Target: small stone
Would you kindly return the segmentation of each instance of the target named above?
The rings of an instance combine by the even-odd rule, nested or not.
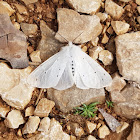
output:
[[[17,18],[17,22],[20,23],[24,21],[25,19],[23,16],[18,13],[16,13]]]
[[[88,140],[97,140],[94,136],[90,135],[85,139]]]
[[[50,126],[50,118],[49,117],[45,117],[41,120],[38,131],[48,132],[48,130]]]
[[[18,4],[15,4],[14,2],[14,4],[17,9],[20,15],[21,14],[28,15],[28,13],[26,7],[22,5]]]
[[[34,50],[34,48],[32,46],[28,46],[27,49],[30,55]]]
[[[19,110],[13,110],[9,112],[5,120],[4,121],[4,122],[7,127],[15,129],[19,127],[19,125],[23,124],[25,122],[21,113]]]
[[[111,24],[116,34],[119,35],[123,34],[127,32],[130,26],[128,23],[125,23],[121,21],[112,21]]]
[[[9,106],[6,106],[1,103],[0,104],[0,117],[5,118],[6,116],[10,110]]]
[[[86,52],[87,50],[87,46],[84,46],[81,48],[83,52]]]
[[[140,6],[137,6],[138,13],[140,14]]]
[[[140,16],[139,17],[138,15],[137,20],[140,25]]]
[[[123,2],[128,2],[132,0],[119,0]]]
[[[47,99],[48,98],[42,98],[39,102],[34,112],[34,115],[41,117],[47,117],[51,111],[55,104],[56,103],[52,101]]]
[[[30,37],[32,37],[34,34],[35,36],[38,28],[36,24],[35,24],[21,23],[21,28],[22,30],[25,34],[26,35]]]
[[[112,80],[113,78],[111,85],[107,87],[106,88],[107,91],[111,92],[120,91],[125,87],[126,83],[123,77],[121,77],[116,71],[116,73],[112,75]]]
[[[84,133],[84,131],[82,127],[80,127],[78,123],[70,123],[70,127],[72,132],[78,137],[81,137]]]
[[[17,22],[16,22],[13,24],[16,29],[20,30],[20,24]]]
[[[117,127],[116,132],[119,133],[121,132],[129,126],[129,124],[125,122],[121,122],[121,125]]]
[[[93,46],[97,46],[99,39],[97,36],[96,38],[92,39],[91,42]]]
[[[136,2],[139,6],[140,4],[140,0],[136,0]]]
[[[113,28],[110,26],[107,30],[107,31],[111,36],[113,33]]]
[[[112,53],[107,50],[101,50],[103,51],[99,52],[99,60],[102,61],[105,66],[107,65],[111,65],[113,60],[113,56]]]
[[[90,133],[96,128],[96,124],[88,121],[86,121],[86,129],[88,133]]]
[[[105,34],[107,33],[104,33],[101,43],[106,44],[107,43],[109,39],[107,35]]]
[[[12,9],[10,5],[6,2],[4,1],[0,1],[0,14],[8,14],[10,16],[16,11]]]
[[[103,22],[108,18],[108,14],[100,12],[96,13],[96,14],[100,19],[101,22]]]
[[[106,138],[104,137],[110,134],[110,132],[107,126],[105,125],[104,125],[102,126],[98,129],[98,134],[99,138],[102,138],[100,139],[104,138]]]
[[[27,133],[31,134],[29,133],[34,133],[37,129],[40,122],[40,118],[37,116],[30,116],[27,122],[23,128],[22,130],[22,134],[29,134]]]
[[[103,48],[99,46],[95,46],[97,47],[93,47],[92,49],[89,49],[89,56],[93,58],[95,60],[97,60],[100,52],[104,49]]]
[[[26,108],[25,113],[25,117],[30,116],[32,116],[34,114],[34,110],[35,110],[33,106],[30,106]]]
[[[72,135],[70,135],[70,140],[76,140],[76,137]]]
[[[17,134],[18,136],[22,137],[22,134],[21,129],[18,129]]]
[[[109,14],[115,19],[119,19],[122,15],[124,13],[124,9],[120,6],[116,4],[116,3],[111,0],[106,0],[105,5],[105,11]]]
[[[65,42],[70,41],[74,43],[84,43],[93,39],[94,38],[95,38],[100,34],[102,30],[102,26],[101,26],[99,17],[95,15],[91,16],[83,15],[81,15],[75,11],[70,9],[62,8],[58,8],[57,11],[57,18],[59,26],[58,27],[58,31],[55,36],[60,42]]]
[[[140,126],[140,121],[139,120],[135,120],[137,121],[134,121],[132,130],[128,137],[127,136],[127,140],[139,140],[140,138],[140,132],[139,134]]]
[[[38,2],[38,0],[20,0],[22,1],[27,5]]]
[[[100,123],[98,123],[96,128],[99,129],[102,124]]]
[[[36,62],[41,63],[40,52],[39,50],[35,50],[37,51],[33,51],[30,55],[30,59],[31,57],[32,62]]]

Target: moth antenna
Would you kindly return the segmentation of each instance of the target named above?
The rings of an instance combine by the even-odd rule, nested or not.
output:
[[[72,42],[74,42],[84,31],[78,35]]]
[[[67,41],[68,44],[69,41],[60,34],[58,33],[63,39]]]

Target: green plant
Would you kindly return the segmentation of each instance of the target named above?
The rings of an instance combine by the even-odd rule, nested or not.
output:
[[[114,107],[113,104],[113,102],[111,101],[107,101],[106,99],[106,103],[108,108],[113,107]]]
[[[93,113],[97,111],[96,105],[100,103],[99,102],[95,102],[93,103],[92,103],[88,105],[84,104],[80,107],[76,107],[75,110],[75,114],[77,114],[81,115],[85,117],[90,117],[90,118],[95,116],[96,114],[97,113]]]

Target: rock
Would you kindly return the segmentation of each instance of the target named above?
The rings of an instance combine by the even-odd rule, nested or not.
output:
[[[140,25],[140,16],[139,17],[138,15],[137,20]]]
[[[20,31],[15,28],[10,19],[8,15],[6,14],[1,14],[0,17],[0,58],[2,58],[8,60],[11,64],[13,68],[24,68],[28,66],[27,49],[26,36]]]
[[[37,31],[38,28],[36,24],[35,24],[21,23],[20,26],[21,24],[21,28],[25,35],[30,36],[28,37],[33,37],[31,36],[36,35]]]
[[[76,137],[72,135],[70,136],[70,140],[76,140]]]
[[[119,0],[123,2],[128,2],[132,0]]]
[[[100,19],[101,22],[103,22],[108,18],[108,14],[100,12],[96,13],[96,14]]]
[[[24,20],[25,22],[25,20],[24,16],[23,16],[18,13],[16,13],[17,21],[18,23],[22,23]]]
[[[38,2],[38,0],[20,0],[22,1],[27,5]]]
[[[77,137],[81,137],[84,133],[84,131],[82,127],[80,127],[78,123],[70,123],[70,129]]]
[[[20,24],[18,22],[14,22],[14,24],[13,24],[16,29],[20,30]]]
[[[48,98],[42,98],[39,102],[34,112],[34,115],[41,117],[47,117],[51,111],[55,104],[56,103],[52,101],[47,99]]]
[[[106,0],[105,5],[105,11],[115,19],[119,19],[122,15],[124,11],[124,9],[120,6],[116,4],[116,3],[111,0]]]
[[[8,16],[10,16],[16,11],[12,9],[10,5],[6,2],[4,1],[0,1],[0,14],[8,14]]]
[[[80,105],[85,103],[87,104],[91,104],[89,103],[100,101],[98,102],[103,103],[105,100],[105,94],[104,89],[84,89],[86,90],[79,89],[74,86],[75,87],[70,88],[66,90],[61,91],[50,88],[51,89],[47,89],[47,97],[55,102],[57,107],[63,112],[67,112],[74,108],[75,107],[80,106]]]
[[[14,5],[17,9],[20,15],[21,14],[28,15],[28,13],[26,7],[22,5],[18,4],[13,3],[15,4]]]
[[[5,118],[6,116],[10,110],[9,106],[3,105],[0,101],[0,117]]]
[[[130,26],[129,24],[121,21],[111,21],[111,24],[116,34],[119,35],[123,34],[127,32]]]
[[[94,46],[97,46],[98,44],[99,38],[97,37],[91,40],[91,44]]]
[[[139,100],[140,94],[140,89],[139,89],[135,87],[132,86],[134,85],[129,85],[129,84],[120,92],[114,92],[114,94],[112,94],[113,92],[111,94],[111,98],[115,105],[114,108],[115,113],[118,115],[123,116],[130,119],[138,118],[138,116],[140,113],[140,98]],[[114,96],[115,95],[117,96]]]
[[[140,1],[138,0],[136,0],[136,2],[139,6],[140,5]]]
[[[107,33],[104,33],[101,43],[106,44],[107,43],[109,39],[107,35],[105,34]]]
[[[107,31],[111,36],[113,33],[113,28],[110,26],[107,30]]]
[[[41,120],[40,125],[38,131],[48,132],[49,126],[50,128],[50,118],[49,117],[45,117]]]
[[[106,113],[104,109],[98,108],[100,109],[98,109],[105,119],[105,120],[109,127],[113,132],[115,132],[117,127],[121,125],[114,117],[107,113]]]
[[[42,19],[40,22],[41,35],[42,37],[40,43],[39,41],[39,46],[38,44],[37,50],[40,50],[40,56],[42,61],[44,61],[59,51],[62,46],[65,46],[59,42],[55,39],[55,32],[50,29]]]
[[[95,46],[97,47],[94,47],[90,49],[89,50],[89,56],[93,58],[94,60],[98,59],[99,54],[103,49],[103,48],[99,46]]]
[[[31,134],[29,133],[34,133],[37,129],[40,122],[40,118],[37,116],[30,116],[27,122],[23,128],[22,131],[23,134],[29,134],[27,133]]]
[[[117,127],[116,132],[119,133],[121,132],[129,126],[129,124],[125,122],[121,122],[121,125]]]
[[[86,121],[86,129],[88,133],[90,133],[96,128],[96,124],[89,121]]]
[[[130,134],[127,138],[127,140],[139,140],[140,138],[140,132],[139,134],[140,126],[140,121],[138,120],[136,120],[133,124],[133,128]]]
[[[30,59],[31,57],[32,62],[36,62],[41,63],[40,52],[39,50],[35,50],[37,51],[33,51],[30,55]]]
[[[90,135],[85,139],[88,140],[97,140],[94,136]]]
[[[19,110],[13,110],[9,112],[5,120],[4,121],[4,122],[7,127],[15,129],[19,127],[19,125],[23,124],[25,122],[21,113]]]
[[[140,14],[140,6],[137,6],[138,13]]]
[[[101,33],[102,29],[102,27],[100,23],[100,19],[95,15],[91,16],[85,15],[81,15],[75,11],[70,9],[63,8],[59,8],[57,9],[57,13],[58,27],[58,31],[55,36],[60,42],[66,42],[70,41],[74,43],[84,43],[93,39],[94,38],[95,38]]]
[[[106,90],[110,92],[120,91],[125,87],[126,83],[123,77],[121,77],[117,72],[113,74],[112,77],[112,82],[110,86],[106,87]]]
[[[85,3],[85,0],[76,1],[74,0],[66,0],[68,4],[78,12],[90,14],[93,14],[97,12],[101,5],[101,1],[99,0],[87,0]]]
[[[111,65],[113,60],[113,56],[112,53],[107,50],[103,50],[99,52],[99,60],[102,61],[105,66],[107,65]]]
[[[26,83],[26,79],[31,72],[32,71],[31,67],[27,67],[26,69],[20,69],[22,70],[16,69],[10,69],[7,64],[3,63],[0,63],[0,81],[2,81],[0,85],[0,95],[5,102],[9,105],[15,108],[20,109],[24,109],[27,104],[29,103],[32,96],[32,93],[34,89],[33,87],[28,87],[30,86]]]
[[[33,106],[30,106],[26,108],[25,113],[25,117],[30,116],[32,116],[34,114],[34,110],[35,110]]]
[[[115,40],[116,46],[116,54],[117,64],[119,71],[119,73],[125,78],[123,79],[134,81],[140,84],[140,66],[139,68],[140,61],[139,56],[140,58],[140,45],[139,41],[140,39],[140,32],[133,32],[131,33],[125,33],[127,34],[117,36]]]
[[[100,139],[101,137],[101,139],[106,137],[106,136],[110,134],[110,132],[107,126],[105,125],[101,126],[98,130],[98,135]]]

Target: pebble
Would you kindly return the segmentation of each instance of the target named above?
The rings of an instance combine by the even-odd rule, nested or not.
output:
[[[97,37],[91,40],[91,44],[94,46],[97,46],[98,44],[99,38]]]
[[[113,56],[112,53],[107,50],[101,50],[103,51],[99,52],[99,60],[102,61],[105,66],[107,65],[111,65],[113,60]]]
[[[123,2],[128,2],[132,0],[119,0]]]
[[[111,36],[113,33],[113,28],[110,26],[107,30],[107,31]]]
[[[129,124],[125,122],[121,122],[121,125],[117,127],[116,132],[119,133],[126,129],[129,125]]]
[[[138,15],[137,20],[140,25],[140,16],[139,17]]]
[[[129,24],[121,21],[112,21],[111,24],[116,34],[119,35],[123,34],[127,32],[130,26]]]
[[[110,132],[107,126],[105,125],[101,126],[98,130],[98,135],[100,139],[106,138],[104,137],[110,134]]]
[[[35,110],[33,106],[30,106],[26,108],[25,113],[25,117],[32,116],[34,114],[34,110]]]
[[[70,140],[76,140],[76,137],[72,135],[70,135]]]
[[[36,62],[41,63],[40,52],[39,50],[35,50],[37,51],[33,51],[30,55],[31,60],[32,62]]]
[[[139,6],[140,4],[140,0],[136,0],[136,2]]]
[[[0,117],[5,118],[8,113],[10,110],[9,106],[3,105],[1,102],[0,104]]]
[[[35,34],[36,36],[37,30],[38,28],[36,24],[35,24],[21,23],[20,26],[21,24],[21,28],[25,35],[29,36],[30,37],[34,36]]]
[[[140,6],[137,6],[138,13],[140,14]]]
[[[16,29],[20,30],[20,24],[17,22],[16,22],[13,24]]]
[[[22,1],[27,5],[38,2],[38,0],[20,0]]]
[[[36,108],[35,107],[34,115],[41,117],[47,117],[51,111],[55,104],[56,103],[52,101],[47,99],[48,98],[42,98],[39,102]]]
[[[106,44],[107,43],[109,39],[107,35],[105,34],[107,33],[104,33],[101,43]]]
[[[21,14],[28,15],[28,13],[26,7],[20,4],[15,4],[14,2],[14,5],[17,9],[20,15]]]
[[[23,16],[18,13],[16,13],[17,21],[18,23],[22,23],[25,19]]]
[[[67,0],[67,3],[78,12],[83,13],[91,14],[95,14],[99,9],[101,5],[101,1],[99,0],[85,0],[87,1],[83,0],[78,1],[72,0]]]
[[[50,118],[48,117],[44,117],[41,121],[39,126],[38,131],[48,132],[50,125]]]
[[[94,47],[90,49],[89,50],[89,56],[93,58],[95,60],[97,60],[100,52],[104,49],[103,48],[99,46],[95,46],[97,47]]]
[[[96,128],[96,124],[89,121],[86,121],[86,130],[89,134],[90,133]]]
[[[4,1],[0,1],[0,14],[8,14],[10,16],[16,11],[12,9],[10,5],[6,2]]]
[[[115,19],[119,19],[122,15],[124,13],[124,9],[120,6],[116,4],[116,3],[111,0],[106,0],[105,5],[105,11]]]
[[[37,129],[40,122],[40,118],[37,116],[30,116],[28,120],[22,130],[22,134],[27,134],[34,133]]]
[[[106,13],[99,12],[95,14],[100,18],[101,23],[102,22],[103,22],[108,18],[108,14]]]
[[[106,88],[107,91],[112,92],[116,91],[120,91],[125,87],[126,83],[126,82],[123,77],[121,77],[117,72],[112,75],[112,80],[113,78],[111,85],[107,87]]]
[[[4,121],[4,122],[7,127],[15,129],[19,127],[19,125],[23,124],[25,122],[21,113],[19,110],[13,110],[9,112],[5,120]]]
[[[90,135],[85,139],[88,140],[97,140],[94,136]]]

